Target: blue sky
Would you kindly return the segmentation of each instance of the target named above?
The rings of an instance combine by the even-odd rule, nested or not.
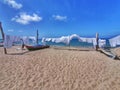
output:
[[[39,36],[42,37],[53,37],[65,35],[77,34],[81,36],[95,36],[96,31],[97,32],[99,33],[101,37],[106,37],[118,34],[120,34],[120,0],[0,0],[0,20],[2,23],[4,31],[6,34],[19,35],[36,35],[36,31],[38,28],[39,32]]]

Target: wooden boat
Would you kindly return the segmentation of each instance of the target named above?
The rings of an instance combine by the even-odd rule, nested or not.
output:
[[[26,48],[30,51],[38,50],[46,48],[49,48],[51,46],[45,45],[32,45],[34,46],[30,45],[25,45]]]
[[[30,51],[39,50],[40,49],[49,48],[51,46],[45,45],[39,45],[38,43],[38,39],[39,33],[38,35],[38,31],[37,29],[37,33],[36,44],[38,45],[24,45],[24,41],[23,44],[23,48],[24,46]]]

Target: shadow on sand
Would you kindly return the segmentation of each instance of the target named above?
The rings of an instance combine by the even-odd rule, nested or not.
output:
[[[30,52],[28,51],[24,51],[26,52],[14,53],[8,53],[5,55],[25,55],[23,54]]]
[[[76,51],[96,51],[92,48],[72,48],[64,47],[66,48],[62,47],[53,47],[53,49],[59,50],[63,50]]]

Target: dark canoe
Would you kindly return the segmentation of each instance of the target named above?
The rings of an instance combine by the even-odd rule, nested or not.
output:
[[[29,45],[25,45],[26,48],[30,51],[38,50],[46,48],[49,48],[51,46],[45,45],[37,45],[33,46]]]

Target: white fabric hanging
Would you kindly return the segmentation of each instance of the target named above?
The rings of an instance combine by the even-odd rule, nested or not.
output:
[[[4,43],[4,47],[7,48],[11,48],[13,43],[14,38],[12,37],[14,36],[6,35],[5,34]]]
[[[111,47],[117,47],[115,46],[120,45],[120,34],[119,36],[109,39],[109,44],[110,42]]]
[[[67,44],[71,43],[70,42],[70,40],[74,39],[72,38],[76,38],[80,41],[78,42],[83,42],[92,43],[94,47],[95,46],[97,45],[96,38],[89,38],[81,37],[75,34],[74,34],[70,36],[63,36],[59,38],[44,38],[41,40],[45,42],[46,41],[51,41],[56,43],[60,43],[61,42]],[[105,46],[106,42],[106,40],[99,39],[99,47],[101,47]]]

